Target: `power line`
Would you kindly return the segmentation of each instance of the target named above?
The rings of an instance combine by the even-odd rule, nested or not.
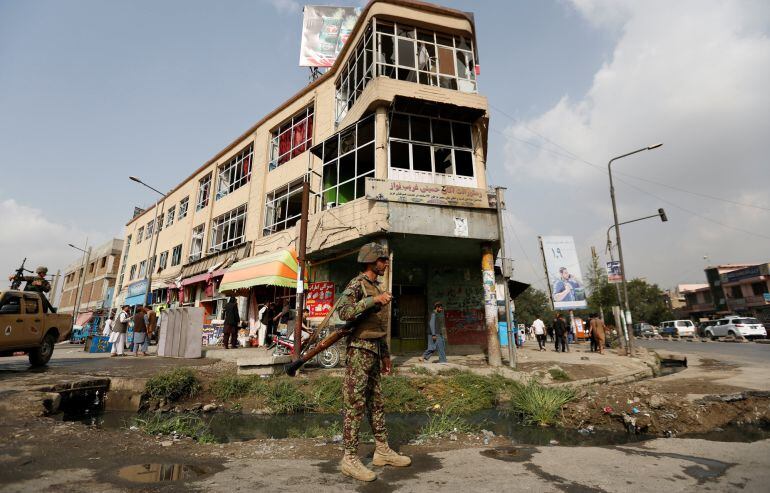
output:
[[[632,174],[616,171],[616,174],[625,176],[681,192],[701,197],[750,208],[766,211],[770,211],[770,207],[736,201],[715,196],[700,192],[689,190],[671,185],[640,177]],[[510,115],[504,111],[490,104],[491,108],[507,117],[524,128],[528,131],[552,145],[564,151],[567,155],[555,153],[557,155],[579,161],[592,166],[596,165],[584,160],[566,148],[542,135],[524,124],[518,119]],[[546,148],[530,142],[510,136],[515,139],[553,153],[553,151]],[[507,138],[502,132],[496,131]]]
[[[618,178],[617,181],[623,183],[640,192],[651,196],[668,204],[673,207],[704,220],[724,227],[730,229],[761,238],[770,240],[770,236],[764,235],[724,223],[688,209],[637,186],[625,180]],[[583,163],[607,175],[609,172],[602,167],[583,159],[562,154],[532,142],[506,135],[498,130],[492,129],[495,132],[507,139],[513,139],[541,149],[542,150],[564,158]],[[739,205],[744,204],[735,203]]]

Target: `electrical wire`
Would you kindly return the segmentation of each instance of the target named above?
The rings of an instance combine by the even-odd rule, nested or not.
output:
[[[757,209],[770,212],[770,207],[736,201],[682,188],[648,179],[624,172],[616,171],[616,174],[624,176],[667,188],[680,192],[744,207]],[[490,108],[507,117],[528,131],[552,145],[567,153],[567,155],[557,153],[555,154],[588,164],[592,166],[596,165],[584,160],[569,150],[532,129],[524,124],[518,119],[512,116],[501,109],[490,104]],[[540,148],[544,150],[549,150],[544,147],[510,136],[512,138]],[[510,137],[497,131],[505,137]]]

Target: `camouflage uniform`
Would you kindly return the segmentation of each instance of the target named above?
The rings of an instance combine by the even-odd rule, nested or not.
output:
[[[387,435],[384,417],[384,402],[380,384],[381,358],[390,357],[385,335],[374,337],[380,332],[369,330],[373,327],[386,330],[386,310],[371,314],[364,319],[347,341],[347,355],[346,370],[343,386],[344,409],[343,436],[345,452],[352,455],[356,455],[359,443],[359,431],[364,412],[368,410],[369,420],[375,439],[382,442],[387,442]],[[363,272],[351,280],[343,293],[338,309],[339,318],[346,321],[354,320],[357,316],[375,305],[373,297],[383,292],[376,280],[372,282]]]
[[[23,276],[22,280],[26,282],[24,291],[38,292],[42,301],[45,313],[55,313],[56,309],[51,304],[45,294],[51,290],[51,283],[44,277],[47,272],[47,268],[39,267],[37,269],[38,276]],[[32,284],[39,281],[39,285]]]

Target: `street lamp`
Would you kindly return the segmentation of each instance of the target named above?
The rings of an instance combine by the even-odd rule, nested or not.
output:
[[[648,219],[659,217],[663,223],[668,221],[664,208],[659,208],[657,214],[655,214],[619,223],[618,226]],[[615,226],[613,223],[607,230],[607,237],[606,248],[609,253],[611,261],[614,263],[614,257],[612,249],[612,244],[610,238],[610,232]],[[618,304],[621,305],[621,298],[619,286],[615,283]],[[627,332],[626,333],[624,338],[628,344]]]
[[[75,307],[74,311],[73,322],[76,322],[78,317],[82,294],[84,287],[86,271],[86,267],[89,261],[91,252],[91,247],[88,246],[88,240],[86,240],[86,245],[87,249],[83,249],[70,243],[67,245],[84,253],[84,258],[82,266],[82,271],[83,273],[79,281],[76,293]]]
[[[628,302],[627,281],[621,242],[619,225],[614,186],[611,168],[612,163],[617,160],[640,152],[655,149],[662,146],[662,143],[659,143],[641,148],[625,154],[614,157],[608,163],[608,170],[610,186],[610,192],[612,204],[616,238],[616,242],[618,249],[624,297],[624,312],[622,317],[622,325],[628,341],[627,348],[627,354],[633,357],[633,333],[628,331],[627,323],[630,316],[630,311]],[[661,217],[665,217],[665,212]]]
[[[158,223],[158,209],[156,205],[155,212],[155,217],[153,222],[154,226],[148,249],[148,254],[146,262],[147,268],[147,275],[146,279],[147,283],[144,296],[144,304],[146,304],[148,299],[151,287],[154,265],[151,265],[151,259],[155,256],[157,245],[157,236],[159,236],[160,226]],[[140,184],[152,190],[160,195],[164,199],[161,201],[160,212],[162,216],[166,195],[155,188],[142,181],[141,179],[135,176],[129,176],[130,180]]]

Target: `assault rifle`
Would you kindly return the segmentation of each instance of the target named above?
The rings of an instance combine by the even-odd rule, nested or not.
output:
[[[372,313],[377,312],[381,309],[380,305],[375,305],[358,315],[354,320],[346,322],[343,326],[339,328],[302,354],[299,359],[284,366],[286,374],[293,377],[300,368],[318,354],[324,351],[346,336],[350,335],[354,330],[356,325],[363,319]]]
[[[25,275],[23,274],[26,272],[31,272],[24,268],[24,266],[26,261],[25,257],[20,267],[16,270],[14,275],[11,279],[11,283],[10,290],[17,290],[20,288],[21,284],[24,280]]]

